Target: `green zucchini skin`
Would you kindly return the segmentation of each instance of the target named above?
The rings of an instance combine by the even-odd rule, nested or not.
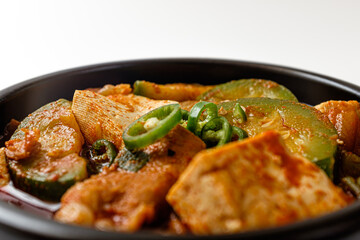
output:
[[[239,127],[247,132],[250,137],[268,130],[277,130],[282,136],[285,143],[291,152],[299,154],[313,162],[325,171],[330,178],[333,178],[333,172],[335,159],[335,155],[337,150],[337,132],[326,116],[314,108],[307,105],[286,100],[265,98],[243,98],[235,101],[225,102],[218,104],[218,108],[223,110],[218,113],[224,115],[232,125]],[[247,121],[243,122],[237,120],[233,113],[236,102],[244,108],[247,116]]]
[[[288,89],[282,85],[275,82],[269,80],[257,79],[242,79],[240,80],[236,80],[221,84],[205,92],[198,97],[198,100],[210,101],[215,102],[220,102],[224,100],[235,100],[241,98],[245,98],[264,97],[289,100],[297,102],[297,99],[293,93]]]
[[[40,172],[37,165],[32,165],[31,161],[27,161],[26,163],[10,160],[9,163],[10,175],[14,186],[39,198],[48,201],[59,201],[62,196],[66,191],[69,188],[77,182],[86,178],[87,177],[86,160],[74,153],[62,158],[51,161],[42,159],[43,163],[40,165],[48,165],[45,167],[54,168],[52,171],[45,174]],[[45,161],[50,161],[46,164],[44,164]]]
[[[7,156],[9,170],[14,186],[35,196],[43,200],[58,201],[66,190],[75,183],[84,179],[87,177],[86,160],[78,155],[82,148],[84,141],[79,127],[71,110],[71,102],[64,99],[59,99],[40,108],[26,117],[20,124],[9,141],[22,141],[26,138],[23,129],[28,129],[29,131],[35,128],[39,130],[40,134],[38,141],[38,148],[31,151],[30,156],[20,159],[12,159]]]
[[[35,180],[32,178],[21,177],[14,172],[10,171],[13,181],[14,186],[39,198],[44,201],[57,202],[61,199],[62,195],[66,192],[66,190],[76,183],[75,181],[70,181],[62,183],[56,181],[52,182],[48,181],[49,182],[39,181]]]

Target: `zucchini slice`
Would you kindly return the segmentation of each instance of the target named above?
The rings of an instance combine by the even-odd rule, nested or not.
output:
[[[20,161],[10,160],[9,163],[10,173],[14,186],[43,200],[54,201],[59,201],[61,197],[65,192],[65,191],[78,181],[85,179],[87,177],[86,160],[74,153],[59,159],[41,158],[33,159],[35,158],[28,158]]]
[[[316,164],[326,172],[331,179],[333,176],[333,169],[337,147],[337,132],[326,116],[314,108],[303,104],[285,100],[265,98],[243,98],[235,101],[224,102],[219,104],[218,107],[220,109],[219,114],[223,115],[228,119],[229,123],[233,125],[245,130],[248,134],[251,137],[268,130],[277,130],[282,136],[285,143],[291,152],[300,154]],[[243,122],[239,121],[233,113],[237,103],[244,108],[247,116],[247,121]]]
[[[13,183],[18,188],[45,200],[57,201],[68,188],[76,182],[87,178],[86,160],[78,156],[82,148],[84,141],[79,127],[71,110],[71,102],[64,99],[61,99],[44,106],[27,116],[20,124],[8,142],[6,142],[6,154],[10,172]]]
[[[215,102],[220,102],[224,100],[235,100],[241,98],[245,98],[264,97],[280,99],[285,99],[297,102],[297,98],[295,96],[290,90],[283,86],[275,82],[269,80],[257,79],[243,79],[239,80],[236,80],[221,84],[205,92],[198,97],[198,100],[201,100]]]

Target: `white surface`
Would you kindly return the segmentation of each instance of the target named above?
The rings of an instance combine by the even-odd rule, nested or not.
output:
[[[200,57],[223,58],[257,61],[283,65],[316,72],[327,75],[360,85],[360,79],[357,71],[360,66],[360,0],[316,0],[312,1],[284,0],[215,1],[207,0],[197,1],[193,0],[121,1],[93,1],[89,0],[77,1],[40,1],[28,0],[20,1],[4,1],[0,2],[0,89],[24,80],[59,70],[95,63],[119,60],[166,57]]]

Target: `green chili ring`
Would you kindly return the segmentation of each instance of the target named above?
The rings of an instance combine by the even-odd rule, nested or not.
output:
[[[181,123],[179,124],[185,128],[187,128],[188,118],[189,116],[189,112],[185,110],[181,109],[181,112],[182,118],[180,122]]]
[[[220,116],[212,119],[208,122],[205,125],[202,129],[201,135],[201,139],[206,143],[207,147],[220,146],[230,142],[232,135],[232,127],[229,123],[225,117]]]
[[[233,118],[237,120],[238,123],[242,123],[247,121],[247,117],[245,112],[239,104],[240,103],[236,103],[233,111]]]
[[[182,120],[187,121],[189,117],[189,112],[187,110],[181,109]]]
[[[96,141],[95,141],[92,146],[92,148],[90,152],[91,158],[96,162],[103,162],[107,160],[109,160],[109,165],[107,166],[111,166],[114,161],[117,155],[117,150],[114,144],[111,142],[105,139],[101,139]],[[105,147],[106,152],[100,155],[98,155],[98,152],[102,151]]]
[[[240,140],[244,139],[248,137],[248,135],[246,131],[238,127],[234,126],[232,126],[232,138],[238,137],[235,139]]]
[[[202,128],[212,119],[218,116],[218,109],[216,104],[210,102],[202,101],[195,104],[190,111],[188,118],[187,129],[195,134],[195,135],[200,136],[201,134]],[[200,118],[202,114],[206,109],[207,115],[204,120],[201,120]]]
[[[127,127],[123,133],[122,137],[126,147],[130,150],[142,148],[147,146],[153,143],[157,140],[163,137],[173,128],[180,122],[182,117],[180,108],[180,104],[170,104],[155,109],[142,116]],[[152,128],[150,130],[146,130],[144,126],[146,121],[151,118],[156,118],[160,121]]]

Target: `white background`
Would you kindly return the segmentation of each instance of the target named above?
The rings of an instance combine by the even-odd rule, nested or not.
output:
[[[207,57],[257,61],[294,67],[327,75],[360,85],[360,80],[358,70],[360,66],[360,1],[354,0],[259,0],[239,1],[185,0],[127,1],[95,0],[68,1],[0,0],[0,90],[15,83],[44,74],[64,69],[95,63],[120,60],[167,57]]]

